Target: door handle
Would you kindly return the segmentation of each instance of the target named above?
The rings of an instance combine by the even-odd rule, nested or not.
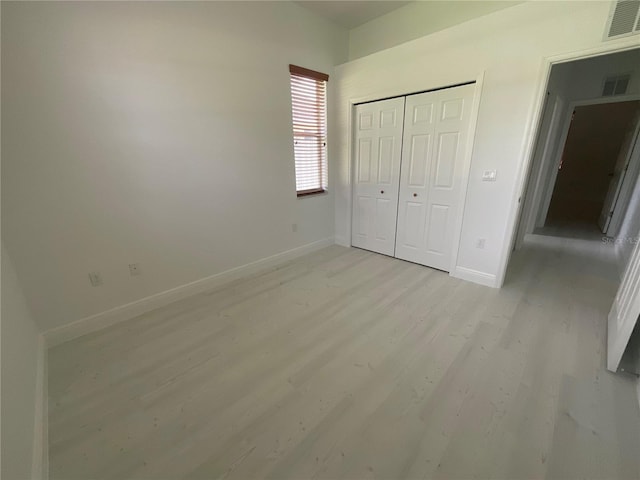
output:
[[[380,193],[383,194],[384,194],[384,190],[381,190]]]
[[[417,193],[413,193],[413,197],[417,197]]]

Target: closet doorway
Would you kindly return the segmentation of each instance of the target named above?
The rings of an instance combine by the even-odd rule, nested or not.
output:
[[[468,154],[472,106],[476,84],[460,86],[356,105],[354,119],[354,173],[353,182],[352,245],[358,247],[446,271],[451,269],[455,227],[461,213],[464,162]]]

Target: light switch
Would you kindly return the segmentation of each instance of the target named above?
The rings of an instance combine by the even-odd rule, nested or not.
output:
[[[497,181],[496,180],[497,174],[497,170],[485,170],[482,177],[482,181],[493,182]]]

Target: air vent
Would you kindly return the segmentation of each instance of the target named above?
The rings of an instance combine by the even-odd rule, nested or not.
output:
[[[608,20],[605,39],[609,39],[634,34],[640,32],[640,0],[619,0],[612,5],[612,9]]]
[[[605,78],[603,88],[602,96],[609,96],[622,95],[626,94],[630,79],[630,74],[623,75],[611,76]]]

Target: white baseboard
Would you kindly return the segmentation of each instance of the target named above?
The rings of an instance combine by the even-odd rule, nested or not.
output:
[[[47,347],[45,339],[43,335],[39,335],[38,342],[38,355],[37,362],[34,417],[34,427],[33,446],[32,469],[31,478],[35,480],[44,480],[48,479],[48,397],[47,364]]]
[[[471,269],[464,267],[457,266],[450,274],[451,276],[467,281],[494,288],[498,288],[497,282],[496,275],[483,272]]]
[[[215,288],[228,282],[270,269],[284,262],[326,247],[335,243],[333,237],[329,237],[234,268],[190,283],[167,290],[115,308],[93,315],[50,330],[44,333],[48,348],[135,317],[187,297]]]
[[[350,241],[345,237],[340,236],[336,236],[335,239],[335,244],[346,247],[351,247]]]

